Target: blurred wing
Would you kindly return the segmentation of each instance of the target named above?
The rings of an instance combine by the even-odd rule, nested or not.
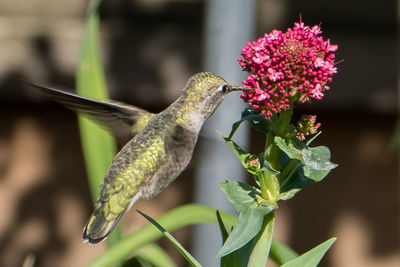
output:
[[[154,114],[139,108],[122,103],[113,101],[100,101],[77,95],[73,93],[64,91],[57,89],[36,84],[28,83],[28,84],[37,88],[50,97],[68,108],[88,117],[97,123],[105,127],[119,140],[125,143],[144,128],[148,121]]]

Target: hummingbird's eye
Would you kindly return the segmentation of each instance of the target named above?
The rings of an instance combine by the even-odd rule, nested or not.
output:
[[[228,87],[227,85],[222,85],[220,89],[220,90],[224,93],[227,91]]]

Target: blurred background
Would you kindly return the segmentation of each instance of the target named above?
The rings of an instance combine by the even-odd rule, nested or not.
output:
[[[300,254],[333,236],[339,237],[320,266],[400,266],[399,165],[398,148],[393,145],[398,110],[398,7],[396,1],[360,1],[255,0],[253,10],[253,20],[248,34],[255,39],[276,28],[284,30],[298,20],[300,13],[306,25],[321,24],[324,37],[339,45],[337,60],[342,60],[324,101],[298,107],[296,112],[317,114],[323,132],[315,144],[328,146],[332,153],[332,161],[340,165],[322,183],[311,185],[291,200],[280,203],[275,231],[276,238],[288,244]],[[15,1],[0,0],[0,213],[0,266],[21,266],[25,259],[34,260],[34,266],[83,266],[105,250],[103,245],[88,246],[82,243],[81,234],[92,207],[80,141],[76,115],[33,89],[21,85],[20,79],[74,89],[74,77],[85,20],[87,1],[77,0],[64,1],[48,0]],[[210,71],[206,58],[207,20],[210,16],[209,6],[211,1],[147,0],[104,0],[100,9],[102,58],[111,98],[141,107],[154,112],[162,111],[178,96],[188,78],[198,71]],[[193,159],[187,170],[165,191],[153,200],[139,202],[136,207],[154,218],[181,204],[193,202],[197,193],[194,178],[200,166],[207,166],[207,153],[201,153],[196,149]],[[145,223],[134,211],[124,217],[124,234],[130,233]],[[193,228],[188,227],[174,232],[174,236],[190,250],[193,246]],[[248,131],[248,148],[255,153],[263,149],[263,137],[252,131]],[[185,261],[167,241],[161,239],[160,244],[172,255],[178,266],[185,266]],[[222,53],[229,43],[225,46],[212,47],[213,53]],[[239,27],[241,20],[239,16],[229,27]],[[239,119],[241,108],[237,108],[232,121]],[[210,131],[220,130],[226,133],[230,129],[214,127]],[[205,147],[207,142],[223,142],[200,140],[200,147]],[[241,175],[222,179],[247,178]],[[240,72],[240,66],[234,62],[236,71]],[[239,48],[233,61],[241,55]],[[244,47],[244,41],[234,46]]]

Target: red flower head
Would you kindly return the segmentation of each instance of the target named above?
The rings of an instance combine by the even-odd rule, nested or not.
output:
[[[281,111],[290,109],[293,102],[298,101],[302,103],[309,101],[314,98],[320,100],[324,95],[324,91],[329,90],[327,84],[331,82],[333,74],[337,72],[334,62],[335,55],[334,54],[338,47],[337,45],[332,45],[329,39],[324,41],[322,37],[318,36],[321,32],[320,27],[316,25],[310,28],[300,21],[293,28],[289,28],[285,33],[275,30],[261,38],[255,41],[247,43],[245,47],[241,49],[241,56],[238,60],[243,69],[251,74],[242,83],[253,90],[242,92],[241,98],[252,106],[256,110],[258,110],[269,119],[273,114]]]

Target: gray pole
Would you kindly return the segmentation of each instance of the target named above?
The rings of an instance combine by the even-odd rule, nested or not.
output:
[[[255,4],[254,0],[207,0],[205,27],[205,58],[204,71],[213,72],[221,76],[230,84],[239,85],[246,75],[242,72],[237,60],[240,55],[240,50],[247,42],[252,40],[254,33],[254,18]],[[245,106],[240,99],[238,93],[228,96],[204,127],[202,134],[207,139],[200,147],[200,163],[197,169],[195,184],[195,199],[197,203],[209,205],[222,210],[234,212],[232,205],[227,200],[219,186],[222,181],[229,180],[236,180],[243,181],[245,176],[242,166],[231,150],[217,134],[216,129],[228,135],[233,122],[239,119],[241,112]],[[208,267],[219,266],[219,259],[214,258],[222,244],[218,226],[212,225],[200,225],[195,228],[193,247],[194,255],[202,265]],[[241,127],[234,137],[241,147],[246,148],[248,135],[246,127]]]

